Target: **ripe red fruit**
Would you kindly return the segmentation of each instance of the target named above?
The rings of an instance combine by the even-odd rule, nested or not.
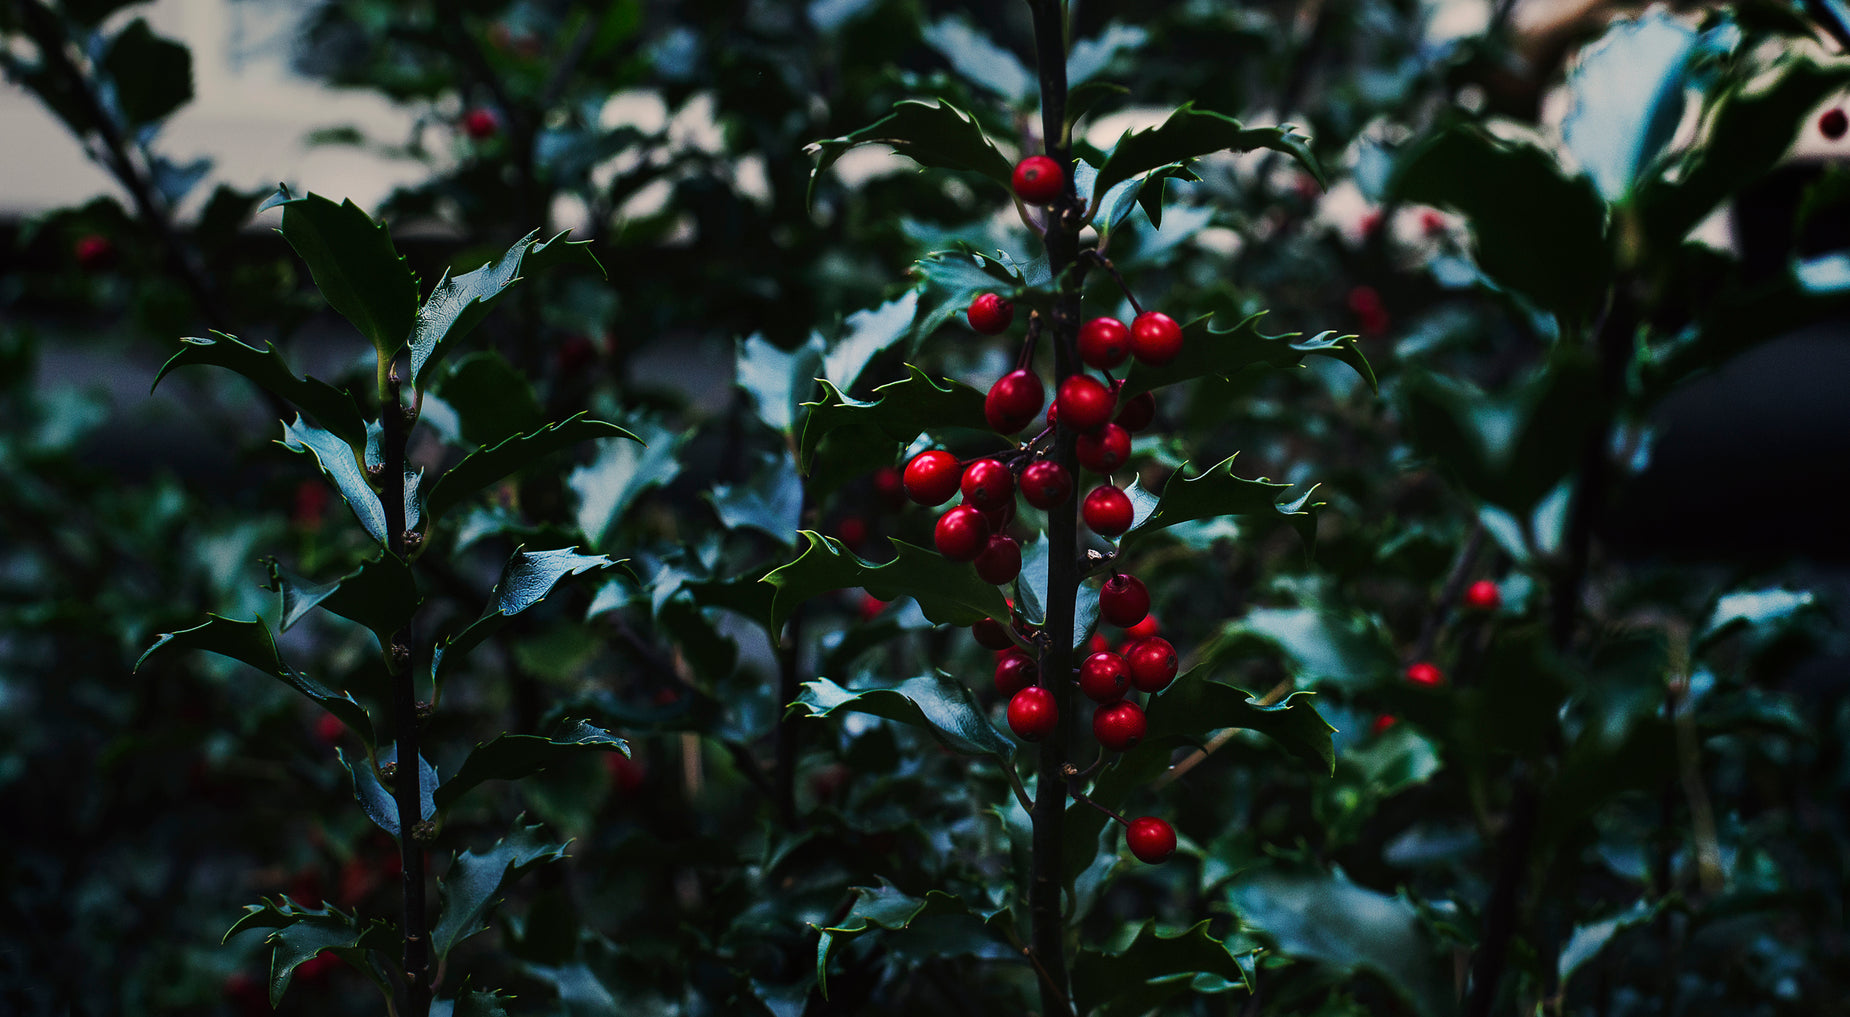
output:
[[[345,725],[340,719],[331,713],[324,712],[317,719],[315,725],[315,734],[320,741],[330,746],[338,744],[345,731]]]
[[[1082,433],[1097,430],[1109,422],[1116,407],[1116,398],[1112,390],[1103,383],[1087,375],[1076,374],[1068,377],[1060,386],[1057,401],[1058,416],[1068,426]]]
[[[1148,390],[1120,403],[1122,407],[1117,416],[1116,423],[1130,433],[1135,433],[1150,425],[1155,416],[1156,406],[1153,394]]]
[[[1137,704],[1127,701],[1119,701],[1098,707],[1095,711],[1092,724],[1095,737],[1103,747],[1111,751],[1125,751],[1133,747],[1141,741],[1146,731],[1146,720],[1144,712]]]
[[[1118,626],[1128,628],[1141,622],[1147,617],[1151,601],[1146,585],[1132,575],[1117,573],[1110,577],[1101,587],[1099,595],[1099,613],[1107,621]]]
[[[74,255],[81,269],[86,272],[98,272],[114,265],[116,252],[113,243],[106,237],[96,234],[88,234],[79,238],[74,245]]]
[[[1021,496],[1033,507],[1044,510],[1050,510],[1066,502],[1073,492],[1073,482],[1070,474],[1059,464],[1050,460],[1039,460],[1025,468],[1020,479]]]
[[[1001,585],[1010,582],[1020,573],[1022,562],[1021,552],[1018,543],[1011,537],[1000,533],[990,536],[984,549],[976,558],[974,564],[979,577],[989,584]]]
[[[462,126],[466,134],[474,140],[484,140],[495,136],[500,131],[500,120],[496,113],[486,108],[478,107],[469,110],[463,115]]]
[[[647,774],[646,768],[638,761],[619,752],[604,752],[606,769],[611,781],[613,790],[624,796],[633,795],[645,781]]]
[[[1015,518],[1016,506],[1012,498],[995,507],[980,510],[989,524],[992,533],[999,533]]]
[[[1429,662],[1422,661],[1409,666],[1405,672],[1405,677],[1408,681],[1418,685],[1433,687],[1443,684],[1444,680],[1443,673],[1434,665]]]
[[[1159,864],[1167,860],[1174,852],[1177,844],[1176,835],[1172,826],[1160,818],[1146,816],[1131,821],[1126,832],[1126,842],[1133,855],[1141,861],[1151,864]]]
[[[1144,311],[1130,322],[1130,354],[1156,369],[1173,360],[1182,349],[1182,325],[1175,324],[1175,319],[1161,311]]]
[[[1062,191],[1065,185],[1064,173],[1056,161],[1045,155],[1034,155],[1023,159],[1014,168],[1011,181],[1014,193],[1023,201],[1035,205],[1044,205],[1054,200]]]
[[[1119,425],[1109,423],[1095,432],[1081,434],[1077,437],[1076,448],[1078,461],[1088,469],[1101,474],[1110,474],[1127,462],[1131,451],[1131,442],[1129,432]]]
[[[977,296],[968,307],[966,316],[971,328],[980,334],[994,335],[1005,331],[1013,321],[1014,307],[1012,302],[994,293],[984,293]]]
[[[1133,355],[1141,362],[1154,366],[1163,366],[1176,358],[1182,348],[1183,336],[1181,328],[1172,318],[1162,312],[1146,311],[1135,318],[1131,326]]]
[[[1108,639],[1103,635],[1095,632],[1088,642],[1087,649],[1089,653],[1106,652],[1110,650],[1110,644]]]
[[[903,485],[908,496],[917,503],[929,506],[939,505],[949,500],[958,490],[963,471],[956,457],[945,450],[928,450],[918,454],[905,467]]]
[[[1051,733],[1058,721],[1057,705],[1052,692],[1039,686],[1030,686],[1016,692],[1010,700],[1007,709],[1007,721],[1012,731],[1020,738],[1026,741],[1037,741]]]
[[[1161,630],[1160,624],[1154,615],[1150,615],[1127,629],[1127,635],[1133,640],[1141,640],[1157,635]]]
[[[1122,699],[1130,687],[1130,675],[1125,661],[1117,654],[1105,651],[1098,651],[1090,654],[1080,665],[1078,683],[1083,694],[1097,703],[1107,703]]]
[[[985,458],[974,461],[963,472],[960,486],[964,501],[984,510],[1000,507],[1012,499],[1015,492],[1015,479],[1011,471],[998,460]]]
[[[993,618],[985,618],[971,626],[973,637],[983,647],[994,650],[1006,650],[1015,647],[1002,624]]]
[[[1039,377],[1027,369],[1016,369],[1002,376],[990,389],[985,400],[985,417],[990,426],[1002,434],[1015,434],[1030,423],[1040,412],[1045,400],[1045,390]]]
[[[1100,535],[1107,537],[1115,537],[1124,533],[1131,527],[1133,516],[1132,505],[1127,495],[1115,486],[1104,484],[1096,488],[1087,495],[1082,505],[1082,516],[1087,526]]]
[[[1011,697],[1026,688],[1033,686],[1039,677],[1038,665],[1032,656],[1017,648],[1011,648],[998,658],[993,678],[995,688],[1001,695]]]
[[[1080,357],[1086,365],[1102,370],[1109,370],[1121,364],[1129,357],[1132,347],[1131,329],[1121,321],[1110,317],[1097,317],[1082,324],[1077,334],[1077,346]]]
[[[1463,597],[1463,605],[1470,609],[1484,611],[1494,611],[1501,606],[1500,592],[1496,583],[1490,580],[1479,580],[1472,583],[1467,589]]]
[[[1371,726],[1371,730],[1374,735],[1380,735],[1397,723],[1397,718],[1392,715],[1388,715],[1384,714],[1377,717]]]
[[[838,522],[836,535],[843,543],[851,547],[858,547],[866,540],[868,533],[867,523],[859,516],[848,516]]]
[[[876,470],[873,475],[873,487],[879,501],[891,508],[897,509],[902,506],[906,498],[906,492],[900,471],[889,466]]]
[[[864,592],[858,606],[858,612],[860,619],[864,622],[869,622],[879,616],[889,602],[881,600],[870,593]]]
[[[1125,657],[1132,684],[1140,690],[1147,692],[1158,692],[1167,687],[1176,675],[1179,664],[1177,655],[1172,644],[1160,637],[1153,636],[1139,640]]]
[[[1825,138],[1832,141],[1836,141],[1844,137],[1847,130],[1850,130],[1850,118],[1842,108],[1834,108],[1821,115],[1819,122],[1819,129]]]
[[[980,510],[968,505],[959,505],[948,510],[938,519],[934,533],[934,543],[940,553],[951,561],[974,561],[988,546],[991,526]]]

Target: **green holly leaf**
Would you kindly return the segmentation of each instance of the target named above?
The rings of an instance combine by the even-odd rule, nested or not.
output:
[[[908,336],[917,313],[918,295],[917,290],[908,290],[899,297],[879,307],[859,310],[847,317],[843,334],[829,347],[822,360],[823,378],[840,390],[850,390],[874,358]]]
[[[1309,687],[1327,682],[1349,688],[1364,687],[1399,672],[1398,658],[1390,640],[1374,621],[1359,614],[1343,614],[1317,606],[1277,607],[1254,607],[1244,617],[1228,622],[1214,638],[1202,646],[1199,660],[1231,663],[1252,642],[1259,642],[1258,653],[1267,655],[1283,652],[1287,671],[1298,686]]]
[[[262,905],[246,905],[244,915],[225,933],[224,942],[236,934],[254,929],[272,929],[263,942],[273,947],[268,997],[272,1008],[279,1004],[297,967],[322,953],[331,952],[378,982],[378,977],[372,973],[367,954],[371,950],[395,951],[400,943],[398,930],[385,919],[374,919],[362,925],[358,917],[329,906],[313,909],[302,907],[284,897],[276,902],[266,899]]]
[[[898,555],[892,562],[875,566],[857,557],[837,540],[803,529],[808,544],[795,561],[773,570],[762,580],[776,588],[768,621],[772,631],[780,631],[798,604],[826,592],[860,586],[879,599],[889,601],[901,596],[913,596],[928,619],[937,624],[970,625],[985,617],[1004,617],[1008,607],[998,587],[984,582],[969,563],[951,562],[934,552],[897,540],[890,540]]]
[[[509,437],[495,445],[476,449],[439,477],[428,492],[424,513],[428,525],[433,525],[443,514],[466,498],[548,454],[582,442],[603,439],[622,439],[641,444],[643,439],[616,424],[586,418],[586,411],[527,433]]]
[[[1596,373],[1587,357],[1558,353],[1547,369],[1505,392],[1486,393],[1463,381],[1423,372],[1412,372],[1400,389],[1407,428],[1414,446],[1453,476],[1461,487],[1480,499],[1519,515],[1527,513],[1577,468],[1585,441],[1593,428],[1600,404]]]
[[[812,143],[803,150],[815,159],[807,200],[813,201],[815,179],[847,151],[864,144],[886,144],[923,166],[977,172],[1009,188],[1014,165],[991,143],[976,120],[947,103],[905,100],[895,104],[893,112],[880,121],[842,137]]]
[[[441,914],[431,933],[431,947],[438,962],[442,962],[457,944],[487,928],[487,915],[506,887],[537,866],[565,859],[565,844],[551,842],[543,836],[543,827],[520,826],[485,852],[466,851],[458,855],[439,882]]]
[[[840,428],[852,428],[861,433],[876,433],[897,444],[908,445],[924,431],[955,427],[988,430],[983,410],[985,395],[970,386],[948,379],[932,380],[915,366],[907,365],[908,377],[876,388],[873,401],[863,402],[846,397],[834,386],[824,380],[824,398],[803,405],[810,409],[803,420],[798,451],[798,468],[807,476],[814,470],[815,452],[825,436]]]
[[[1698,32],[1655,9],[1638,19],[1616,21],[1599,41],[1582,49],[1566,80],[1574,105],[1561,124],[1564,143],[1607,201],[1618,204],[1630,195],[1633,183],[1674,135],[1682,116],[1690,59],[1697,49]]]
[[[212,332],[217,338],[182,338],[183,348],[164,363],[150,388],[151,392],[175,368],[194,365],[221,366],[232,370],[313,417],[317,423],[357,451],[366,443],[367,425],[351,394],[337,389],[319,379],[295,376],[273,343],[266,342],[262,351],[224,333]]]
[[[922,39],[945,58],[960,77],[990,90],[1010,105],[1023,106],[1028,103],[1035,85],[1035,77],[1012,52],[998,45],[962,17],[950,16],[925,26]]]
[[[1333,728],[1311,705],[1312,692],[1295,692],[1273,705],[1263,705],[1245,690],[1209,679],[1199,666],[1174,680],[1170,687],[1148,703],[1146,743],[1203,744],[1210,733],[1231,727],[1255,731],[1273,740],[1292,755],[1325,774],[1334,772]]]
[[[1004,943],[1009,942],[1012,922],[1006,909],[975,908],[961,898],[938,890],[928,891],[923,897],[915,898],[902,893],[883,878],[879,887],[851,887],[855,900],[848,914],[833,926],[810,925],[821,933],[817,953],[817,987],[824,999],[828,998],[827,973],[829,955],[835,943],[849,941],[874,930],[901,931],[924,919],[960,919],[981,929],[984,934]]]
[[[1094,193],[1103,194],[1121,182],[1158,168],[1227,150],[1242,151],[1266,148],[1289,155],[1326,187],[1327,182],[1305,136],[1297,134],[1294,126],[1248,128],[1236,119],[1183,104],[1162,125],[1137,131],[1126,130],[1100,167]]]
[[[436,789],[434,799],[437,809],[447,810],[467,791],[488,780],[517,780],[585,751],[614,751],[629,756],[629,747],[625,740],[582,720],[565,720],[553,735],[545,736],[504,733],[485,743],[480,743],[471,751],[453,777]]]
[[[1316,537],[1316,511],[1323,503],[1310,501],[1316,486],[1291,501],[1280,502],[1280,496],[1295,485],[1239,478],[1232,474],[1233,455],[1198,475],[1189,477],[1186,462],[1171,475],[1153,509],[1141,518],[1119,541],[1120,551],[1163,528],[1190,521],[1229,515],[1280,517],[1299,533],[1307,548],[1314,549]]]
[[[297,198],[284,185],[263,207],[283,206],[282,234],[308,266],[315,283],[331,306],[354,324],[384,358],[396,353],[410,336],[419,301],[417,278],[393,245],[386,228],[349,200],[337,205],[329,199],[312,193]]]
[[[333,433],[307,424],[298,416],[294,424],[284,422],[285,436],[281,444],[292,451],[312,453],[325,476],[330,479],[367,532],[382,545],[388,545],[384,508],[377,493],[373,489],[353,449]]]
[[[823,346],[814,339],[792,351],[783,350],[755,335],[739,342],[735,355],[735,383],[751,395],[761,418],[770,428],[782,433],[790,433],[798,415],[798,406],[814,391],[816,377],[822,368]]]
[[[504,625],[509,618],[541,602],[562,579],[596,569],[607,568],[622,563],[602,555],[584,555],[571,548],[532,552],[517,548],[504,567],[482,615],[459,632],[440,643],[433,655],[432,667],[433,681],[441,682],[448,666],[453,666],[464,655]]]
[[[497,351],[481,351],[461,358],[436,387],[436,391],[457,414],[459,429],[465,442],[477,446],[495,445],[515,436],[531,432],[543,424],[544,415],[531,383]]]
[[[562,231],[546,241],[536,242],[538,229],[515,243],[500,259],[458,276],[450,276],[447,272],[421,307],[416,307],[415,322],[409,333],[412,384],[421,388],[433,370],[451,350],[478,325],[504,294],[517,280],[567,264],[587,265],[603,274],[603,268],[589,249],[590,241],[570,242],[564,239],[570,231]]]
[[[1589,177],[1567,175],[1551,154],[1531,144],[1503,141],[1473,126],[1449,128],[1414,149],[1401,166],[1392,189],[1398,199],[1449,208],[1468,218],[1479,265],[1497,285],[1516,292],[1572,327],[1589,321],[1602,305],[1614,269],[1607,237],[1607,209]]]
[[[1285,956],[1318,962],[1346,975],[1364,967],[1382,975],[1382,983],[1411,1002],[1421,1014],[1431,1017],[1454,1013],[1450,951],[1441,952],[1410,903],[1354,885],[1340,875],[1262,869],[1241,874],[1231,885],[1228,896],[1243,926],[1261,931]]]
[[[392,634],[409,623],[422,600],[408,565],[396,557],[384,554],[331,583],[315,583],[291,571],[274,558],[268,559],[270,583],[267,587],[280,593],[281,609],[278,631],[286,631],[317,606],[369,628],[376,635],[382,649],[390,645]]]
[[[398,807],[393,790],[384,786],[372,762],[363,757],[350,761],[342,750],[336,747],[337,759],[351,777],[356,800],[367,817],[395,839],[401,839]],[[438,775],[433,765],[420,755],[419,762],[420,821],[427,821],[436,817],[434,794],[439,784]],[[387,746],[379,754],[379,767],[396,761],[396,746]]]
[[[943,746],[967,755],[989,755],[1006,764],[1012,758],[1016,745],[989,722],[982,708],[968,688],[960,682],[941,675],[912,677],[891,688],[849,690],[824,677],[804,683],[796,701],[789,705],[791,713],[803,716],[826,717],[837,711],[867,713],[924,730]]]
[[[1648,238],[1667,249],[1679,243],[1720,204],[1763,175],[1785,156],[1797,135],[1809,126],[1813,111],[1832,94],[1850,84],[1850,63],[1839,61],[1823,64],[1795,51],[1784,52],[1769,65],[1750,63],[1706,96],[1697,143],[1660,161],[1648,176],[1637,183],[1633,197]]]
[[[206,623],[189,629],[161,634],[136,662],[131,671],[137,672],[158,653],[180,650],[204,650],[237,660],[282,681],[337,717],[360,736],[370,750],[374,742],[374,731],[366,711],[345,692],[336,692],[287,665],[281,660],[268,627],[261,619],[238,621],[210,614]]]
[[[625,512],[643,492],[652,487],[666,485],[680,473],[679,449],[691,433],[684,430],[671,431],[652,421],[636,428],[640,435],[626,434],[629,441],[606,439],[597,441],[597,453],[590,464],[574,469],[566,482],[577,498],[575,521],[592,546],[606,545]]]
[[[799,526],[804,496],[803,486],[787,448],[779,456],[765,455],[749,482],[741,485],[716,484],[706,495],[724,527],[729,530],[748,527],[756,529],[782,544],[789,545]]]
[[[1027,273],[1005,254],[998,259],[960,242],[958,250],[930,252],[913,264],[913,272],[938,299],[935,305],[914,327],[915,344],[946,323],[963,315],[974,298],[980,293],[993,292],[1015,301],[1036,299],[1035,291],[1026,288],[1037,284],[1029,275],[1044,275],[1045,261],[1036,261]]]
[[[494,991],[484,992],[468,991],[451,1000],[432,1000],[429,1013],[431,1017],[509,1017],[504,1004],[514,998],[501,995]]]
[[[1246,972],[1224,943],[1208,934],[1209,921],[1203,920],[1188,930],[1165,936],[1157,931],[1154,920],[1146,920],[1129,946],[1118,954],[1080,948],[1071,967],[1074,999],[1079,1012],[1104,1017],[1138,1017],[1183,994],[1215,994],[1242,988],[1252,990]]]
[[[124,126],[133,129],[160,121],[193,98],[191,53],[185,45],[155,35],[144,18],[136,18],[114,36],[101,63],[111,83],[105,102],[120,112]]]
[[[1357,337],[1327,330],[1307,339],[1298,339],[1300,332],[1271,336],[1259,332],[1258,323],[1264,312],[1249,315],[1229,330],[1213,329],[1210,317],[1199,318],[1183,326],[1184,340],[1181,353],[1171,362],[1158,368],[1135,362],[1129,370],[1120,398],[1125,399],[1149,390],[1202,377],[1231,378],[1239,372],[1256,367],[1288,368],[1301,366],[1307,356],[1333,357],[1351,366],[1374,390],[1378,386],[1372,369],[1357,347]]]

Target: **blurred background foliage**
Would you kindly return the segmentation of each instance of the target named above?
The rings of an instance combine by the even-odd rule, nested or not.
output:
[[[1232,984],[1205,970],[1168,1002],[1153,982],[1111,1013],[1447,1014],[1463,1000],[1474,949],[1499,938],[1509,953],[1500,1013],[1838,1013],[1849,996],[1845,532],[1838,501],[1849,437],[1843,31],[1832,4],[1691,5],[1642,13],[1601,4],[1327,1],[1072,4],[1070,75],[1099,87],[1078,151],[1093,156],[1180,103],[1267,123],[1296,122],[1331,177],[1328,188],[1267,154],[1204,160],[1162,189],[1160,223],[1135,212],[1112,231],[1108,251],[1145,303],[1223,328],[1265,310],[1265,332],[1358,332],[1379,393],[1335,363],[1246,373],[1165,393],[1159,426],[1138,442],[1139,470],[1154,485],[1186,457],[1241,454],[1240,475],[1304,483],[1327,501],[1313,561],[1285,531],[1214,522],[1181,527],[1138,552],[1165,634],[1241,688],[1312,690],[1338,734],[1334,776],[1301,773],[1273,745],[1222,738],[1136,799],[1164,809],[1183,836],[1179,858],[1157,869],[1105,859],[1080,880],[1081,940],[1089,950],[1209,921],[1241,971]],[[455,679],[434,729],[440,742],[588,716],[630,738],[637,758],[557,766],[448,832],[492,840],[490,816],[523,812],[572,842],[569,864],[537,872],[466,948],[470,968],[533,1014],[1025,1012],[1030,969],[967,915],[878,936],[836,936],[827,997],[816,991],[817,931],[850,913],[853,886],[948,891],[978,911],[1008,902],[1020,877],[1010,859],[1018,818],[1005,782],[905,726],[858,717],[778,722],[798,681],[893,682],[935,668],[966,681],[992,710],[988,653],[911,604],[834,594],[807,603],[785,631],[769,631],[758,578],[802,549],[799,527],[835,535],[871,561],[889,536],[926,544],[930,516],[894,497],[898,447],[880,435],[832,434],[807,479],[794,467],[813,376],[864,399],[911,362],[986,387],[1012,351],[953,317],[972,281],[916,264],[961,242],[1030,260],[1035,252],[1002,195],[981,179],[863,149],[812,182],[808,143],[861,128],[905,97],[933,96],[971,112],[1004,145],[1022,146],[1037,119],[1026,7],[917,0],[458,3],[333,0],[306,7],[291,58],[297,74],[386,97],[413,127],[401,137],[327,124],[311,138],[420,168],[377,208],[426,286],[495,256],[535,226],[589,240],[606,271],[535,279],[432,390],[420,459],[434,464],[544,421],[589,409],[636,432],[648,449],[615,442],[558,454],[519,473],[444,535],[437,616],[472,617],[509,551],[526,540],[628,558],[631,576],[563,591]],[[301,369],[363,391],[371,365],[268,225],[252,215],[276,179],[339,197],[341,179],[295,180],[288,164],[246,181],[163,155],[162,124],[192,98],[189,50],[150,28],[140,4],[6,0],[1,60],[15,94],[40,104],[115,181],[93,201],[3,223],[0,255],[0,1009],[13,1014],[264,1013],[258,936],[218,944],[238,908],[258,895],[390,913],[392,845],[354,809],[333,749],[342,733],[281,687],[234,663],[197,656],[131,678],[128,668],[157,633],[191,625],[202,612],[276,617],[270,555],[307,576],[340,574],[359,560],[363,543],[338,501],[274,441],[276,409],[236,380],[177,376],[150,398],[145,387],[179,336],[217,330],[275,344]],[[368,634],[316,616],[283,647],[305,671],[344,675],[365,666]],[[358,1012],[374,1004],[365,981],[338,966],[302,968],[282,1012]],[[1460,611],[1468,581],[1497,582],[1501,607]],[[1448,676],[1436,688],[1401,672],[1416,660]]]

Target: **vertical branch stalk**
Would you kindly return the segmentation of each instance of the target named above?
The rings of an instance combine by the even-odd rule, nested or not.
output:
[[[1047,641],[1039,667],[1057,705],[1059,722],[1040,747],[1032,830],[1032,874],[1029,890],[1032,956],[1041,978],[1041,1014],[1072,1013],[1067,975],[1065,925],[1062,917],[1063,859],[1063,824],[1068,789],[1063,769],[1069,757],[1069,734],[1073,723],[1074,697],[1072,692],[1074,604],[1079,581],[1076,513],[1072,504],[1048,513],[1049,565],[1043,634]],[[1062,0],[1031,0],[1042,107],[1042,131],[1047,153],[1067,176],[1065,191],[1053,208],[1044,237],[1051,273],[1059,287],[1047,336],[1054,350],[1055,388],[1075,370],[1082,272],[1077,264],[1081,209],[1072,184],[1070,146],[1064,125],[1067,92],[1065,31]],[[1056,427],[1052,458],[1076,478],[1080,475],[1075,453],[1075,433],[1063,422]]]
[[[396,747],[397,772],[393,784],[400,836],[403,902],[403,983],[399,986],[398,1017],[427,1017],[433,995],[423,845],[428,836],[421,809],[419,724],[410,627],[394,632],[386,659],[390,680],[391,721]],[[389,358],[381,357],[386,371],[380,406],[383,469],[381,491],[390,554],[406,559],[409,545],[405,508],[405,473],[409,423],[402,401],[400,380]]]

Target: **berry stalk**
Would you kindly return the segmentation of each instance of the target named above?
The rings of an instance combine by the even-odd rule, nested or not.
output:
[[[1046,152],[1062,170],[1062,192],[1054,201],[1043,237],[1053,278],[1062,281],[1047,328],[1055,353],[1055,389],[1078,369],[1076,339],[1080,321],[1080,272],[1067,272],[1077,261],[1082,212],[1070,178],[1071,155],[1065,122],[1067,91],[1063,6],[1060,0],[1031,0]],[[1065,926],[1062,915],[1063,823],[1068,787],[1063,770],[1069,758],[1070,719],[1076,716],[1071,682],[1049,681],[1061,721],[1041,744],[1032,831],[1032,873],[1029,891],[1032,954],[1041,975],[1041,1013],[1073,1013],[1067,975]],[[1071,675],[1075,596],[1079,579],[1076,516],[1069,505],[1048,514],[1049,565],[1043,631],[1047,639],[1041,666],[1042,675]],[[1073,476],[1078,475],[1074,430],[1064,421],[1057,423],[1052,459]]]

